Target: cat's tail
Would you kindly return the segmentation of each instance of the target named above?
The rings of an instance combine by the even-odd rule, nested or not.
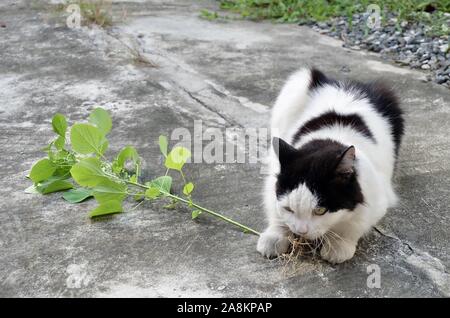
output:
[[[299,118],[305,107],[309,99],[309,95],[308,94],[311,88],[313,88],[316,82],[326,78],[325,75],[316,69],[307,67],[309,68],[303,68],[292,74],[286,82],[277,98],[274,106],[272,110],[271,123],[272,135],[278,137],[285,138],[288,131]]]

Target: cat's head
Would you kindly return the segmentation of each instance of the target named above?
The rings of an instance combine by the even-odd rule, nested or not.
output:
[[[308,239],[315,239],[325,234],[332,226],[348,217],[358,204],[362,204],[364,200],[360,186],[357,179],[355,148],[354,146],[345,146],[338,142],[330,140],[313,140],[305,144],[299,149],[294,148],[282,139],[273,138],[273,146],[280,162],[280,171],[277,177],[276,189],[278,214],[293,233],[303,236]]]

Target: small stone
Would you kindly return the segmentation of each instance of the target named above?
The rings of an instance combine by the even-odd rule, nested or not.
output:
[[[423,54],[419,61],[422,62],[426,61],[430,59],[430,55],[428,53],[424,53],[426,54]]]
[[[397,64],[398,63],[402,65],[409,65],[411,62],[411,58],[404,58],[406,59],[397,60]]]
[[[349,67],[346,65],[345,65],[340,68],[340,72],[345,73],[349,73],[351,71]]]
[[[425,54],[426,52],[427,51],[423,48],[421,47],[417,49],[416,53],[419,55]]]
[[[450,45],[447,44],[439,46],[439,48],[440,52],[445,53],[449,50],[449,46]]]
[[[393,41],[397,42],[398,40],[397,41],[397,36],[390,36],[387,40],[387,41],[391,42],[395,42]]]
[[[445,83],[445,82],[449,79],[443,76],[437,76],[436,79],[436,83],[441,84]]]
[[[216,290],[220,291],[224,290],[226,287],[225,285],[222,285],[216,288],[218,289]]]
[[[407,36],[403,37],[404,41],[408,44],[411,44],[413,40],[413,37],[409,36]]]
[[[421,67],[421,69],[425,70],[429,70],[431,68],[430,65],[426,64],[423,64]]]

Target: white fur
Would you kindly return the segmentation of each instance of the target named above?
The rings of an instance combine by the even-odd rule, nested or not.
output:
[[[272,148],[269,154],[270,173],[266,180],[263,194],[269,226],[261,235],[256,249],[263,255],[269,257],[276,256],[286,252],[289,247],[288,236],[292,233],[303,234],[306,238],[316,239],[324,236],[328,237],[321,251],[321,257],[333,263],[340,263],[353,257],[358,240],[374,226],[385,214],[388,208],[394,205],[397,199],[391,183],[395,160],[394,145],[390,132],[389,123],[371,107],[369,100],[356,98],[356,93],[345,91],[337,87],[329,85],[309,93],[308,89],[311,78],[310,69],[302,69],[291,76],[283,87],[272,111],[271,129],[274,136],[290,141],[300,126],[311,118],[332,110],[340,114],[356,113],[363,118],[374,136],[376,143],[356,132],[350,127],[327,127],[304,136],[294,146],[298,148],[312,139],[323,138],[330,138],[348,146],[353,145],[356,150],[356,168],[358,172],[358,179],[365,201],[365,205],[359,205],[354,212],[343,210],[319,216],[312,213],[318,201],[303,183],[296,189],[278,201],[275,192],[276,175],[279,171],[279,161]],[[284,206],[289,206],[295,213],[285,211]]]

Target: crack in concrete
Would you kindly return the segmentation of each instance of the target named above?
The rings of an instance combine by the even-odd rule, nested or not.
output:
[[[197,97],[193,95],[195,94],[191,92],[181,87],[180,87],[184,92],[188,94],[188,96],[199,104],[207,109],[211,112],[222,118],[224,121],[230,124],[229,126],[243,128],[243,125],[242,125],[238,123],[233,119],[229,118],[229,117],[222,114],[213,108],[208,105],[200,99]]]
[[[450,294],[450,275],[443,264],[441,260],[433,256],[428,253],[412,247],[410,243],[404,241],[394,235],[385,233],[380,229],[375,226],[374,230],[381,235],[388,238],[393,239],[405,246],[410,250],[411,254],[405,254],[400,250],[400,254],[404,257],[404,261],[426,275],[436,287],[444,296],[448,297]]]
[[[381,235],[395,240],[396,240],[401,243],[401,244],[405,246],[413,253],[415,253],[415,251],[410,244],[411,243],[405,242],[396,236],[390,235],[385,233],[381,230],[375,226],[374,225],[373,229]]]
[[[224,127],[236,127],[243,128],[244,126],[229,116],[223,114],[209,105],[201,99],[195,95],[195,91],[192,91],[186,88],[181,85],[176,81],[172,80],[171,83],[177,88],[181,90],[188,95],[190,99],[194,101],[199,105],[205,108],[210,112],[214,114],[219,117],[227,123],[229,124]],[[241,102],[239,98],[228,93],[220,91],[208,80],[202,80],[207,86],[207,88],[217,93],[216,95],[222,98],[224,98],[236,103],[243,107],[246,107]],[[133,35],[131,35],[124,33],[130,41],[133,41],[133,51],[140,52],[144,52],[145,50],[142,43],[135,39]],[[118,35],[105,31],[105,34],[110,37],[119,42],[126,50],[131,51],[130,45],[128,45],[121,39],[119,33]],[[174,65],[181,68],[186,72],[189,70],[185,70],[179,63],[171,59],[168,59],[166,55],[159,53],[157,55]],[[156,68],[158,66],[155,64]]]

